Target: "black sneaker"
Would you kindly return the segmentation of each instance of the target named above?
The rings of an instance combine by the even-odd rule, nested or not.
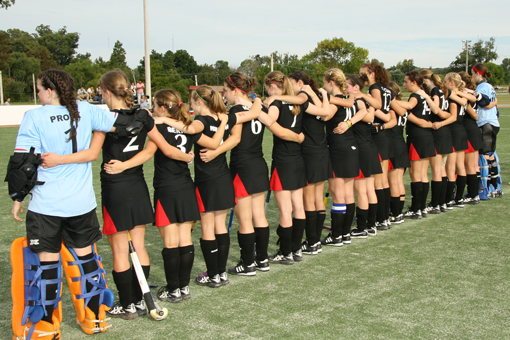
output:
[[[453,206],[454,207],[460,208],[464,208],[464,200],[462,199],[458,200],[455,200]]]
[[[138,315],[141,316],[143,316],[147,314],[147,310],[146,305],[144,300],[143,299],[135,303],[135,307]]]
[[[346,245],[351,244],[351,238],[350,234],[346,234],[348,235],[342,235],[342,243]]]
[[[391,224],[390,226],[389,221],[386,220],[381,223],[377,223],[376,225],[376,229],[379,230],[387,230],[391,228]]]
[[[287,255],[283,255],[280,250],[274,255],[269,257],[269,263],[277,263],[286,265],[290,265],[294,264],[293,252],[292,254],[292,252]]]
[[[227,274],[227,272],[222,272],[224,273],[220,273],[219,275],[221,286],[223,286],[229,284],[229,280]]]
[[[206,272],[196,278],[196,283],[201,286],[207,286],[213,288],[217,288],[222,286],[219,274],[214,275],[213,277],[208,277],[210,276]]]
[[[266,272],[270,270],[269,261],[268,259],[261,260],[257,260],[256,258],[255,262],[256,266],[256,270],[257,270],[261,271]]]
[[[426,208],[422,210],[421,209],[421,214],[422,218],[424,218],[428,217],[428,209]]]
[[[449,210],[447,204],[445,203],[446,204],[442,204],[440,207],[441,212],[443,212],[443,213],[448,211]]]
[[[350,231],[352,232],[350,234],[351,238],[360,238],[364,239],[368,237],[368,232],[365,230],[361,230],[357,228],[356,228]]]
[[[366,229],[365,230],[369,236],[373,236],[377,235],[377,228],[378,227],[374,226]]]
[[[317,247],[317,251],[318,253],[322,253],[322,246],[321,241],[319,241],[314,245]]]
[[[123,308],[123,307],[120,302],[121,301],[117,301],[110,310],[106,312],[109,317],[120,318],[127,320],[130,320],[138,317],[139,315],[138,314],[134,303],[130,304],[127,308]]]
[[[298,250],[292,253],[293,258],[294,262],[299,262],[303,260],[303,255],[301,254],[303,254],[301,249],[298,249]]]
[[[453,210],[453,209],[455,202],[453,199],[452,201],[448,202],[447,205],[447,210]]]
[[[178,288],[172,291],[171,291],[166,287],[168,286],[162,286],[158,291],[157,296],[159,300],[168,302],[172,303],[176,303],[180,302],[184,299],[183,298],[181,294],[181,289]]]
[[[333,246],[338,247],[343,246],[343,240],[342,236],[336,237],[338,238],[333,237],[332,233],[329,233],[327,237],[321,240],[321,244],[323,244],[329,246]]]
[[[429,211],[430,214],[440,214],[441,212],[441,208],[438,204],[436,207],[432,207]]]
[[[190,290],[188,285],[181,288],[180,287],[181,296],[183,300],[187,300],[191,298],[191,295]]]
[[[403,215],[406,217],[408,217],[412,219],[421,219],[422,217],[421,209],[415,212],[411,210],[409,210]]]
[[[302,254],[311,255],[317,255],[318,253],[316,245],[309,245],[308,241],[304,241],[301,248]]]
[[[248,276],[255,276],[256,274],[256,266],[255,262],[250,265],[245,265],[243,261],[241,259],[237,265],[237,266],[228,269],[228,273],[233,275]]]
[[[391,224],[400,224],[404,222],[404,216],[405,215],[401,214],[396,217],[395,217],[393,221],[391,221]]]

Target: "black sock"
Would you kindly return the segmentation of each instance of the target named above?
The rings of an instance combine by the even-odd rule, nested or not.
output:
[[[495,158],[494,160],[488,160],[489,170],[489,175],[490,181],[489,183],[493,186],[494,190],[497,190],[497,183],[499,175],[498,167],[498,163]]]
[[[384,216],[384,220],[388,219],[389,218],[391,197],[391,192],[390,188],[384,188],[385,200]]]
[[[265,227],[263,228],[255,228],[256,251],[256,254],[257,260],[262,261],[268,258],[268,248],[270,232],[269,231],[269,227]]]
[[[423,185],[422,187],[422,182],[412,182],[411,185],[412,202],[411,207],[412,212],[416,212],[420,210],[421,201],[422,197],[422,191]]]
[[[254,263],[254,255],[255,237],[255,233],[243,234],[242,234],[238,232],[238,241],[240,249],[241,257],[242,261],[243,259],[244,264],[248,266]]]
[[[190,246],[179,247],[180,258],[179,273],[179,289],[189,285],[191,272],[193,265],[195,254],[194,245],[188,245]]]
[[[219,274],[218,267],[218,244],[217,240],[206,240],[200,239],[200,245],[203,253],[204,259],[209,277],[212,277]]]
[[[478,194],[478,189],[479,191],[478,184],[478,179],[476,174],[468,174],[467,177],[467,186],[468,196],[471,198],[475,198]]]
[[[333,238],[337,238],[342,235],[343,228],[343,224],[345,219],[345,213],[337,213],[331,212],[331,231]]]
[[[217,257],[218,271],[220,274],[224,272],[226,272],[226,266],[228,258],[229,251],[230,245],[230,238],[228,233],[224,233],[226,234],[216,234],[215,236],[217,241],[218,247],[218,253]]]
[[[442,181],[432,181],[431,184],[431,204],[434,208],[440,205],[440,198],[442,186]]]
[[[422,193],[420,205],[420,209],[422,210],[426,209],[427,205],[427,201],[429,190],[429,186],[430,188],[429,182],[422,182]]]
[[[326,211],[324,210],[320,210],[322,211],[317,211],[316,228],[316,236],[319,241],[322,235],[322,231],[324,227],[324,223],[326,216]]]
[[[378,204],[369,204],[368,214],[367,219],[367,227],[370,228],[374,227],[376,222],[378,208]]]
[[[306,219],[299,219],[293,218],[292,220],[293,224],[292,231],[292,245],[291,252],[295,252],[302,248],[301,247],[302,243],[303,235],[305,229],[306,223]]]
[[[355,212],[355,208],[356,208],[354,203],[349,203],[351,204],[346,204],[346,211],[345,216],[342,227],[342,235],[349,235],[352,227],[352,223],[354,218]]]
[[[384,189],[377,189],[375,191],[377,198],[377,204],[376,221],[380,223],[384,221],[385,197]],[[371,227],[370,222],[368,223],[369,227]],[[370,215],[370,207],[369,209],[369,217]]]
[[[357,229],[360,231],[367,229],[367,223],[368,209],[365,210],[358,207],[356,207],[356,209]]]
[[[306,239],[309,245],[313,245],[317,243],[316,228],[317,230],[317,218],[318,212],[316,211],[305,211],[306,219],[305,231],[306,235]]]
[[[292,238],[293,234],[292,231],[293,227],[283,228],[283,227],[279,225],[277,229],[277,235],[279,236],[279,240],[280,250],[282,254],[286,256],[290,254],[292,251]]]
[[[397,217],[400,213],[399,214],[400,202],[400,197],[391,197],[390,202],[390,209],[393,217]]]
[[[47,284],[46,287],[46,301],[53,300],[57,297],[58,284]],[[53,269],[47,269],[42,271],[41,275],[41,279],[48,280],[58,279],[58,268]],[[53,312],[56,305],[46,305],[45,307],[47,314],[46,316],[43,316],[42,320],[52,324],[53,323],[52,318]],[[43,266],[56,264],[60,261],[41,261],[39,265]]]
[[[439,204],[442,205],[448,203],[447,196],[448,178],[448,177],[444,176],[446,177],[442,177],[441,191],[440,195]]]
[[[163,260],[164,264],[165,275],[167,283],[167,287],[170,292],[173,292],[175,289],[180,288],[180,280],[179,276],[180,268],[180,255],[179,248],[163,248],[162,253]]]
[[[133,267],[132,284],[132,291],[133,297],[132,297],[134,302],[137,302],[143,299],[143,296],[136,272]],[[145,279],[147,283],[149,278],[150,272],[150,264],[149,266],[145,266],[141,265],[145,278]]]
[[[457,177],[456,186],[456,194],[455,199],[458,200],[462,199],[464,194],[465,187],[467,180],[467,176],[462,176],[458,175]]]
[[[82,264],[82,267],[85,274],[94,272],[99,269],[98,264],[96,260],[91,260],[93,261],[88,261]],[[93,296],[89,301],[88,306],[97,317],[99,313],[99,296]],[[78,256],[78,259],[83,261],[85,260],[89,260],[94,258],[94,253],[89,254],[84,256]],[[90,282],[86,282],[86,286],[87,292],[91,292],[94,287]]]
[[[403,211],[405,204],[405,195],[401,195],[400,198],[399,215],[403,213]]]
[[[127,270],[122,272],[118,272],[112,271],[112,275],[117,288],[120,302],[123,308],[127,308],[130,304],[136,302],[132,300],[132,277],[134,276],[131,267]]]
[[[454,200],[455,194],[456,181],[448,181],[447,183],[446,202],[448,203],[453,200]]]

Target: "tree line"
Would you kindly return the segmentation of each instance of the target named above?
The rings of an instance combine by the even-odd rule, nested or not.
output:
[[[134,83],[140,79],[145,82],[145,57],[141,59],[139,65],[133,69],[129,68],[126,62],[126,52],[120,40],[115,42],[109,60],[105,60],[101,57],[92,60],[90,53],[81,54],[77,53],[80,34],[76,32],[68,32],[66,26],[54,31],[47,25],[40,25],[35,28],[35,33],[30,33],[17,29],[0,30],[0,67],[3,77],[4,97],[9,96],[15,101],[29,101],[32,93],[32,73],[37,77],[42,71],[52,68],[63,69],[73,77],[77,88],[96,86],[101,75],[110,69],[117,68],[122,69]],[[342,69],[346,74],[357,73],[362,65],[373,60],[368,59],[369,51],[341,38],[336,37],[320,41],[314,49],[302,57],[287,52],[283,53],[276,51],[267,56],[255,55],[246,59],[238,66],[229,65],[229,61],[219,60],[212,64],[198,64],[192,55],[185,50],[159,52],[153,49],[150,54],[151,68],[151,83],[154,91],[164,88],[173,88],[180,92],[185,101],[188,97],[188,86],[195,84],[195,79],[199,84],[222,85],[225,78],[236,71],[255,77],[260,81],[255,93],[263,94],[263,78],[270,70],[272,56],[274,69],[289,74],[302,69],[321,83],[323,73],[328,69],[336,67]],[[479,40],[469,47],[469,64],[473,65],[478,62],[484,62],[492,72],[491,84],[496,85],[510,82],[510,58],[505,58],[500,66],[493,63],[498,57],[494,37],[486,41]],[[415,65],[413,59],[406,59],[388,68],[395,82],[402,83],[406,72],[422,68]],[[447,67],[432,70],[437,74],[465,70],[465,55],[466,51],[462,51]]]

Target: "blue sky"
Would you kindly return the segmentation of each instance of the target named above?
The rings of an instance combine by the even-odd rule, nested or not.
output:
[[[352,2],[317,0],[313,2],[299,0],[261,1],[255,2],[226,0],[206,1],[202,0],[184,1],[149,0],[150,47],[161,53],[172,49],[172,38],[175,50],[186,49],[199,64],[212,64],[218,60],[227,60],[231,66],[237,66],[244,60],[255,54],[268,55],[273,51],[294,53],[300,57],[314,49],[319,41],[329,38],[341,37],[369,50],[369,58],[376,58],[389,67],[404,59],[414,59],[416,65],[422,67],[445,67],[461,52],[463,39],[475,41],[495,36],[499,56],[498,63],[504,58],[510,58],[510,21],[508,17],[508,1],[492,0],[489,7],[484,7],[482,2],[466,0],[461,3],[435,0],[424,2],[411,1],[393,2],[369,0]],[[42,1],[38,0],[17,0],[15,5],[7,10],[0,10],[0,29],[18,28],[33,34],[39,24],[49,25],[54,31],[66,25],[69,32],[80,32],[79,53],[91,52],[93,59],[101,56],[108,60],[115,41],[120,40],[126,50],[128,65],[135,68],[144,54],[143,13],[143,0],[91,0],[87,1],[65,0]]]

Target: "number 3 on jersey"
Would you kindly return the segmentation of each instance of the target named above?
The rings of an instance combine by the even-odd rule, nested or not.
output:
[[[174,136],[177,141],[180,139],[180,143],[175,147],[179,148],[183,153],[186,153],[186,149],[185,146],[187,142],[187,138],[185,135],[181,134],[178,134]]]

